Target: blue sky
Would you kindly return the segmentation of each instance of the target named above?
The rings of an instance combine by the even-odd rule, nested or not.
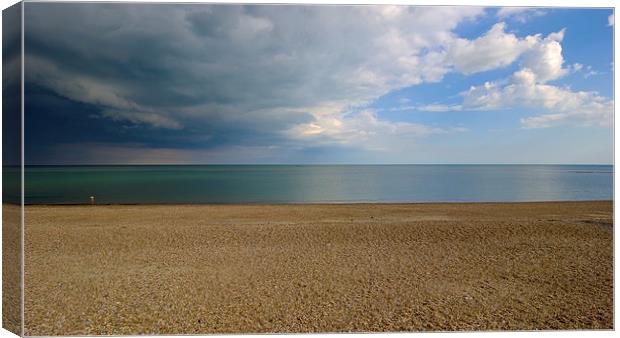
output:
[[[613,11],[609,9],[512,8],[372,6],[242,6],[234,5],[25,3],[25,62],[26,164],[163,163],[611,163],[613,159]]]

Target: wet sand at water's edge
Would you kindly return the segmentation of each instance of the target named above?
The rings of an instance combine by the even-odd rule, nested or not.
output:
[[[25,213],[25,335],[154,334],[260,332],[299,332],[575,329],[613,329],[613,238],[612,201],[584,202],[430,204],[255,205],[49,206],[27,206]]]

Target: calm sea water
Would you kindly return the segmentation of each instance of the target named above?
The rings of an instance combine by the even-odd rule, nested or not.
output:
[[[603,165],[369,165],[311,165],[305,166],[279,165],[128,165],[124,166],[39,166],[26,168],[25,200],[27,204],[60,204],[89,203],[89,196],[94,195],[98,204],[113,203],[304,203],[329,202],[441,202],[595,200],[608,200],[613,198],[613,166]]]

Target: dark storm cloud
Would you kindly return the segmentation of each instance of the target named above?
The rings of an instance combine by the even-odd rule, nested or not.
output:
[[[347,108],[368,102],[393,89],[428,81],[437,81],[449,70],[440,62],[445,55],[440,45],[452,38],[451,31],[462,19],[480,14],[480,9],[416,8],[378,6],[359,7],[197,5],[165,4],[27,3],[25,7],[26,33],[26,114],[33,131],[27,137],[29,162],[53,161],[42,147],[90,142],[101,144],[137,144],[150,149],[158,148],[196,150],[223,147],[289,147],[299,149],[329,143],[354,143],[376,126],[408,133],[426,129],[401,124],[390,126],[375,121],[373,117],[346,119]]]
[[[3,70],[2,83],[2,93],[3,97],[2,106],[2,115],[3,131],[2,144],[3,154],[2,158],[4,166],[13,166],[20,165],[22,161],[21,156],[21,60],[21,12],[20,7],[18,4],[3,10],[2,49],[2,66]],[[14,190],[5,195],[17,195]],[[5,181],[5,187],[9,188],[10,183]],[[15,184],[10,188],[18,188]]]

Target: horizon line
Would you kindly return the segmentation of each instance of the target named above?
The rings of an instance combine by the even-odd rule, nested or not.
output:
[[[70,163],[64,164],[24,164],[25,167],[30,166],[167,166],[173,166],[177,165],[190,166],[205,166],[209,165],[218,166],[256,166],[260,165],[269,166],[394,166],[417,165],[609,165],[613,166],[615,163],[84,163],[82,164]],[[20,165],[3,165],[9,167],[16,167]]]

